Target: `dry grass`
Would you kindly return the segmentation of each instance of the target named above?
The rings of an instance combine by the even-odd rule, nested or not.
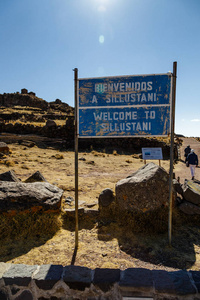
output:
[[[54,235],[62,226],[62,220],[60,215],[51,213],[47,214],[35,213],[30,214],[26,212],[27,213],[21,213],[13,217],[9,217],[5,215],[0,215],[0,234],[1,240],[9,240],[13,239],[17,240],[30,238],[34,236],[45,235]]]
[[[168,211],[164,211],[152,215],[121,215],[119,219],[109,224],[103,223],[92,223],[86,219],[80,220],[79,237],[79,247],[74,263],[73,259],[75,236],[74,232],[75,224],[66,219],[65,214],[58,216],[53,215],[49,216],[37,214],[31,216],[19,215],[11,220],[1,216],[0,230],[1,238],[0,261],[30,264],[45,264],[49,263],[67,265],[73,263],[91,268],[101,267],[118,268],[124,269],[130,267],[143,267],[153,269],[175,269],[186,268],[196,270],[200,267],[200,233],[198,219],[195,220],[196,226],[190,219],[186,220],[175,211],[173,217],[174,221],[172,247],[168,247]],[[35,172],[40,171],[47,181],[63,189],[64,193],[63,198],[74,197],[74,152],[61,152],[51,149],[41,149],[36,146],[29,148],[16,144],[9,145],[13,153],[1,159],[1,173],[14,169],[17,176],[23,181]],[[103,189],[108,188],[115,189],[116,182],[134,172],[143,165],[143,161],[132,155],[117,155],[117,151],[112,154],[100,153],[96,151],[79,153],[79,201],[86,204],[80,205],[94,204],[94,208],[98,208],[97,201],[99,195]],[[162,166],[169,172],[169,161],[162,161]],[[7,160],[14,161],[14,166],[3,162]],[[73,208],[75,203],[71,205],[64,204],[64,208]],[[179,169],[179,163],[174,167]]]
[[[30,122],[28,121],[24,122],[23,118],[22,120],[18,120],[14,121],[14,120],[6,122],[9,123],[13,124],[13,125],[17,123],[20,124],[32,125],[34,126],[43,127],[45,125],[46,121],[45,119],[44,122]],[[59,126],[64,126],[66,124],[66,120],[55,120],[56,125]],[[42,114],[41,116],[43,116]]]

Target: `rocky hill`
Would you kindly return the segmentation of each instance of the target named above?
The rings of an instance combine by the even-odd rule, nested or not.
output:
[[[48,145],[53,145],[63,149],[73,149],[74,145],[74,108],[58,99],[50,103],[36,96],[35,92],[30,92],[26,89],[22,89],[20,94],[19,92],[6,94],[0,94],[0,104],[1,108],[0,117],[0,141],[11,142],[16,139],[21,143],[23,140],[28,139],[37,142],[38,137],[44,137],[45,142],[47,143],[47,138],[52,140],[52,142],[48,141]],[[168,138],[133,138],[128,138],[85,139],[80,139],[79,144],[79,149],[84,151],[87,150],[97,150],[109,152],[117,151],[117,153],[140,153],[142,147],[162,147],[164,158],[168,158],[170,154],[170,146]],[[175,147],[175,158],[178,154],[177,147]]]
[[[65,116],[74,114],[74,109],[66,103],[62,102],[61,100],[57,99],[53,102],[48,102],[41,98],[37,97],[35,93],[34,92],[30,92],[29,93],[27,89],[22,89],[20,94],[19,92],[13,93],[8,93],[0,94],[1,117],[6,120],[10,119],[11,120],[16,119],[16,116],[11,113],[6,114],[6,110],[7,108],[11,108],[17,112],[17,117],[20,117],[20,113],[23,109],[23,112],[21,114],[25,115],[26,114],[25,110],[27,110],[27,114],[30,114],[30,111],[36,111],[32,108],[37,108],[38,112],[41,114],[51,113],[56,114],[64,114]]]

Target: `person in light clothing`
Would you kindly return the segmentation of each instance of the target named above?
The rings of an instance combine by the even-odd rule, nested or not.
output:
[[[193,180],[194,180],[195,170],[196,166],[198,166],[198,156],[195,154],[194,149],[191,149],[191,151],[188,155],[187,158],[189,165],[191,173],[192,179]]]

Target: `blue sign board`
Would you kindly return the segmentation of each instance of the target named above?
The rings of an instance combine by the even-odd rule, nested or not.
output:
[[[123,76],[115,77],[79,79],[78,114],[78,136],[84,138],[89,137],[119,137],[142,136],[159,136],[168,135],[170,128],[171,88],[171,74],[161,74],[157,75]]]

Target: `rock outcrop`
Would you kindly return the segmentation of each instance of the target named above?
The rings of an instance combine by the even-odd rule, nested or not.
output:
[[[200,213],[200,186],[197,182],[196,184],[195,181],[185,180],[184,184],[182,186],[183,193],[182,194],[182,200],[179,206],[179,209],[184,213],[188,215],[199,215]]]
[[[192,203],[187,201],[183,201],[180,205],[179,208],[182,212],[188,215],[200,215],[200,207]]]
[[[21,93],[18,93],[0,94],[0,104],[1,108],[0,117],[0,134],[5,133],[23,135],[29,134],[30,135],[36,135],[54,139],[57,138],[62,139],[63,143],[59,148],[70,148],[74,147],[74,108],[63,102],[59,99],[57,99],[53,102],[49,102],[38,97],[32,92],[30,92],[26,89],[22,89]],[[125,152],[140,155],[142,147],[161,147],[162,149],[164,159],[168,159],[170,155],[170,144],[166,141],[152,137],[151,138],[141,137],[139,138],[135,137],[131,138],[108,138],[103,140],[94,138],[88,139],[80,139],[79,146],[80,151],[84,151],[93,148],[93,149],[113,153],[113,151],[117,151],[117,153],[123,153]],[[51,127],[47,122],[49,120],[66,120],[65,125],[57,126],[55,121]],[[178,146],[175,140],[174,153],[175,159],[178,159]],[[43,123],[43,125],[36,126],[36,122]],[[14,120],[14,123],[8,122]],[[13,108],[10,110],[6,109],[8,108]]]
[[[49,103],[45,100],[36,96],[37,95],[33,92],[28,92],[28,90],[24,89],[22,89],[20,94],[19,92],[13,93],[8,93],[0,94],[0,106],[9,107],[20,106],[32,108],[34,107],[43,110],[51,109],[56,111],[60,111],[66,113],[73,113],[74,109],[66,103],[62,102],[59,98],[54,101]]]
[[[22,106],[37,107],[43,109],[47,109],[49,106],[48,102],[47,102],[41,98],[36,97],[34,94],[28,94],[21,93],[23,94],[17,93],[3,93],[5,94],[0,94],[0,105],[2,106],[9,107],[18,106]]]
[[[200,186],[194,182],[189,180],[185,180],[183,187],[183,198],[187,201],[199,206],[200,206]]]
[[[41,173],[40,171],[37,171],[25,180],[26,183],[39,182],[47,182],[47,181]]]
[[[28,210],[32,212],[41,211],[39,210],[46,211],[53,211],[58,212],[61,207],[61,201],[63,193],[63,190],[46,182],[40,182],[28,183],[16,182],[0,181],[0,212],[7,213],[13,215],[20,212]]]
[[[13,170],[10,170],[10,171],[3,173],[0,174],[0,181],[4,181],[15,182],[20,182],[20,178],[19,180],[18,178]]]

